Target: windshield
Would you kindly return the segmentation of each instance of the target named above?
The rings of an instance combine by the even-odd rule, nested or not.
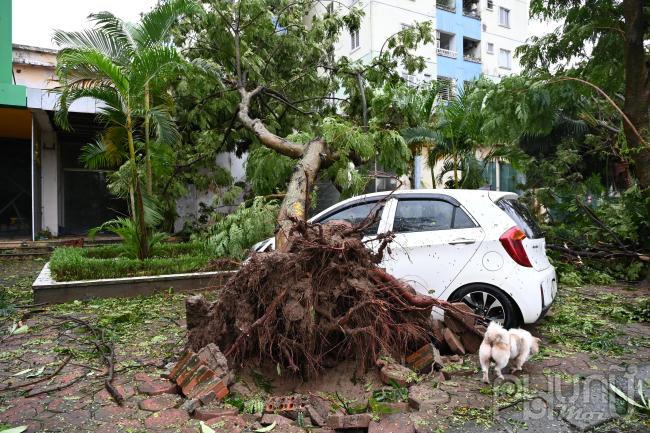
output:
[[[496,202],[496,205],[504,211],[507,215],[513,219],[516,224],[520,227],[528,238],[533,239],[544,238],[544,233],[535,221],[524,205],[515,199],[501,199]]]

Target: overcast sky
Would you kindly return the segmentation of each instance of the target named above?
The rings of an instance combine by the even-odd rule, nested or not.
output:
[[[54,28],[69,31],[78,31],[91,27],[86,17],[94,12],[108,10],[120,18],[127,21],[137,21],[140,13],[148,11],[156,4],[156,0],[61,0],[57,1],[49,0],[13,0],[13,43],[49,48],[56,48],[51,40]],[[554,30],[557,24],[550,25],[546,23],[531,22],[529,28],[529,35],[540,35]]]
[[[91,27],[87,20],[88,14],[108,10],[121,19],[128,21],[137,21],[140,13],[148,11],[156,4],[156,0],[61,0],[57,1],[49,0],[13,0],[13,43],[48,48],[57,48],[51,41],[54,28],[69,31],[79,31]]]

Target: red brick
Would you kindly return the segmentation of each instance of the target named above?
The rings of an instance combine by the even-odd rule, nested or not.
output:
[[[223,416],[214,418],[204,423],[213,429],[214,429],[216,433],[240,433],[247,427],[245,420],[240,416]]]
[[[27,426],[27,430],[24,431],[24,433],[35,433],[40,432],[42,431],[41,426],[41,422],[39,421],[29,421],[21,420],[17,421],[11,422],[9,426],[13,428],[16,427]]]
[[[181,359],[172,370],[170,374],[170,380],[176,380],[177,378],[183,370],[183,368],[185,364],[190,358],[194,353],[190,351],[188,351]]]
[[[465,355],[465,350],[463,346],[458,339],[450,329],[446,328],[443,333],[444,333],[445,339],[452,351],[455,353]]]
[[[32,418],[44,410],[44,405],[36,403],[27,404],[19,405],[9,409],[4,412],[0,413],[0,421],[5,422],[18,421]]]
[[[143,430],[143,426],[141,421],[132,419],[124,419],[119,421],[103,425],[95,430],[94,429],[94,433],[123,433],[129,431],[134,432],[138,432]]]
[[[293,423],[293,420],[276,414],[264,414],[259,424],[265,425],[269,425],[275,423],[279,426],[280,425],[289,425]]]
[[[370,421],[370,416],[366,414],[361,414],[357,415],[353,415],[333,416],[328,417],[327,422],[327,427],[334,429],[349,429],[368,428]]]
[[[465,331],[461,336],[463,341],[462,342],[465,349],[470,353],[478,353],[480,346],[482,342],[482,338],[479,337],[475,334],[469,331]]]
[[[53,401],[48,404],[48,411],[60,413],[65,412],[71,412],[75,410],[81,409],[89,404],[88,398],[84,396],[79,396],[79,399],[67,399],[59,398]]]
[[[202,391],[201,395],[205,395],[211,392],[215,392],[217,395],[216,399],[218,401],[224,398],[229,392],[229,391],[225,384],[219,379],[216,383],[209,388],[203,392]]]
[[[407,366],[412,370],[422,373],[430,373],[434,362],[440,368],[442,365],[442,361],[438,349],[431,343],[429,343],[407,358]]]
[[[90,412],[81,410],[77,410],[69,413],[62,414],[58,414],[43,423],[43,431],[56,431],[60,430],[65,431],[69,431],[73,429],[82,427],[83,424],[90,420]]]
[[[149,382],[153,380],[153,379],[146,374],[142,372],[138,372],[140,373],[136,373],[134,378],[135,378],[136,381],[140,381]]]
[[[202,360],[201,362],[202,364],[198,366],[196,370],[191,375],[186,378],[185,382],[179,385],[182,389],[184,394],[188,395],[190,391],[200,383],[208,371],[211,371],[207,365]]]
[[[173,408],[179,404],[178,398],[174,395],[165,394],[161,395],[152,397],[140,402],[140,407],[142,410],[153,411],[160,411],[166,409]]]
[[[239,410],[235,408],[233,409],[226,409],[207,406],[199,408],[194,412],[194,418],[198,420],[206,421],[215,418],[225,416],[234,416],[239,415]]]
[[[409,415],[400,413],[393,413],[387,414],[380,415],[380,421],[376,421],[372,420],[369,424],[368,429],[368,433],[415,433],[414,423],[410,419]]]
[[[202,361],[194,354],[192,354],[183,367],[181,371],[175,380],[181,386],[185,381],[186,378],[192,374]]]
[[[98,421],[107,422],[114,422],[129,417],[135,413],[137,409],[133,403],[129,405],[121,406],[109,406],[103,407],[97,410],[94,415],[94,419]]]
[[[176,409],[167,409],[160,412],[155,413],[145,420],[144,424],[147,429],[159,429],[171,427],[178,427],[190,419],[187,412]]]
[[[410,405],[407,403],[385,403],[385,406],[389,409],[396,409],[400,411],[402,413],[409,413],[410,411]]]
[[[195,386],[190,390],[184,394],[189,398],[196,398],[197,396],[204,395],[204,391],[211,387],[220,380],[212,370],[209,370],[203,377],[200,383]]]
[[[168,381],[152,381],[150,382],[146,382],[138,385],[138,393],[152,396],[156,395],[165,394],[178,394],[178,386],[175,384]]]

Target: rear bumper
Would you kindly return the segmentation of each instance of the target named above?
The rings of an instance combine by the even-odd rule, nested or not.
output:
[[[532,268],[516,266],[501,287],[515,301],[522,315],[523,323],[528,324],[535,323],[546,315],[553,304],[556,293],[552,288],[556,278],[555,269],[551,266],[543,271],[537,271]],[[544,298],[541,296],[544,292]]]

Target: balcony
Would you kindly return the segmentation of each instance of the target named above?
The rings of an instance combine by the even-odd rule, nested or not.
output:
[[[452,51],[448,49],[441,48],[437,48],[437,54],[443,56],[452,58],[456,59],[458,55],[459,54],[455,51]]]
[[[478,58],[468,54],[465,54],[463,57],[465,61],[467,61],[481,64],[482,63],[481,58]]]
[[[443,10],[453,13],[455,13],[456,9],[455,2],[436,2],[436,7]]]
[[[481,14],[475,11],[471,11],[463,10],[463,16],[475,19],[480,21],[481,19]]]

